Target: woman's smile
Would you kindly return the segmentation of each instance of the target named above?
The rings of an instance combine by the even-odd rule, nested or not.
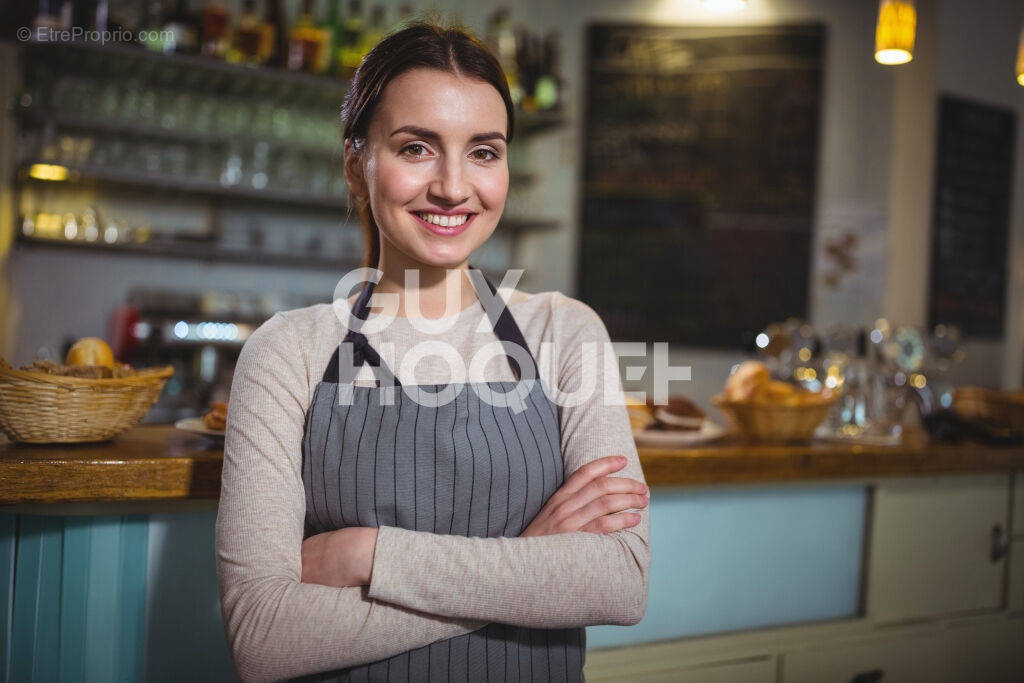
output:
[[[459,213],[451,215],[414,211],[410,212],[419,222],[423,226],[432,233],[443,236],[452,236],[460,234],[469,228],[476,213]]]

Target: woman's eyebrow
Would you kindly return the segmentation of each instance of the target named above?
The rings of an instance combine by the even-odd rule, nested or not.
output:
[[[406,125],[394,130],[389,137],[393,136],[400,133],[409,133],[422,138],[436,141],[440,139],[440,135],[432,130],[410,125]],[[470,142],[479,142],[496,139],[506,141],[505,136],[498,131],[476,134],[470,138]]]

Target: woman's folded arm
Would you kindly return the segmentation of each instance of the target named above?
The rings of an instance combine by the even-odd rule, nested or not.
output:
[[[648,508],[642,508],[638,525],[610,533],[575,532],[544,536],[486,538],[444,535],[389,527],[379,528],[368,595],[373,598],[452,618],[479,619],[532,627],[557,628],[603,624],[632,625],[641,619],[646,609],[650,559]],[[591,308],[576,300],[558,296],[560,310],[555,311],[554,337],[558,344],[547,348],[552,356],[541,356],[541,375],[566,395],[592,389],[558,407],[565,480],[584,464],[608,455],[626,455],[627,466],[613,475],[645,481],[626,410],[623,404],[617,363],[605,361],[605,345],[610,343],[605,325]]]
[[[244,681],[278,680],[372,662],[484,627],[486,623],[448,618],[371,600],[365,586],[344,588],[301,583],[301,550],[304,530],[305,494],[301,477],[301,445],[307,388],[306,372],[295,355],[299,347],[291,337],[286,320],[279,314],[258,329],[244,347],[237,362],[230,396],[221,495],[216,528],[217,568],[224,629],[237,670]]]

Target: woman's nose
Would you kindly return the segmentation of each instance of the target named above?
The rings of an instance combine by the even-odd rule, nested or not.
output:
[[[438,171],[431,185],[431,193],[447,203],[458,204],[468,199],[470,193],[469,186],[466,180],[463,165],[458,157],[448,157],[438,167]]]

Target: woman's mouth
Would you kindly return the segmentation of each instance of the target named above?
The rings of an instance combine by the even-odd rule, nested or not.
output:
[[[425,228],[435,234],[446,236],[452,236],[457,235],[465,231],[477,214],[460,214],[448,216],[423,212],[410,212]]]

